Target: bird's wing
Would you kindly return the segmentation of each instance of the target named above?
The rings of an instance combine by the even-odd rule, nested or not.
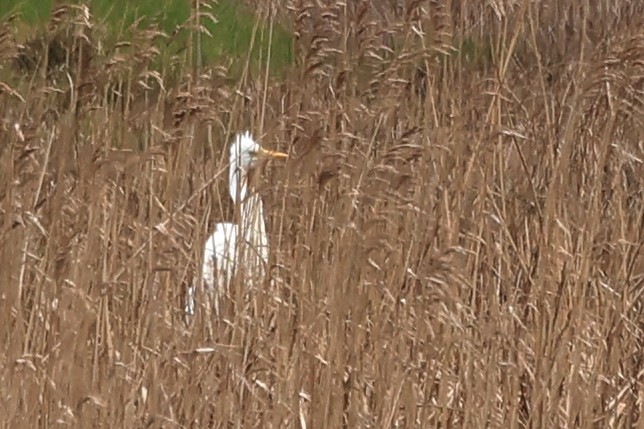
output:
[[[232,277],[235,264],[236,252],[237,225],[230,223],[218,223],[213,234],[207,239],[204,247],[203,278],[208,287],[214,287],[216,283],[216,276],[224,275],[228,283]]]
[[[217,296],[230,282],[232,278],[236,251],[235,250],[237,234],[237,225],[230,223],[218,223],[213,234],[206,241],[204,247],[202,274],[205,287],[215,293],[213,297],[215,300],[214,304],[217,308]],[[197,285],[196,283],[189,286],[186,292],[186,299],[184,305],[184,311],[187,323],[195,312],[195,297]]]

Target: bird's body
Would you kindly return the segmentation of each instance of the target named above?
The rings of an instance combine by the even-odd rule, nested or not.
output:
[[[249,133],[245,132],[236,136],[230,148],[229,193],[239,212],[239,225],[228,222],[217,223],[214,232],[206,241],[204,248],[202,275],[204,285],[213,297],[215,312],[219,311],[219,294],[228,290],[234,277],[238,273],[243,276],[245,284],[250,285],[255,284],[263,278],[268,261],[269,247],[263,211],[263,204],[259,195],[251,192],[250,172],[262,157],[285,158],[289,155],[263,149],[254,141]],[[184,311],[188,317],[194,314],[194,303],[195,285],[189,287]]]
[[[214,287],[217,281],[217,288],[221,289],[227,286],[232,280],[233,269],[235,265],[235,253],[237,237],[237,225],[227,222],[223,222],[216,225],[214,233],[207,239],[204,248],[202,273],[204,282],[209,286]],[[224,275],[216,276],[214,273],[221,273]]]

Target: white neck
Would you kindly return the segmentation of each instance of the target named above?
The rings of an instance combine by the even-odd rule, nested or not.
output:
[[[246,170],[240,166],[237,160],[234,160],[229,167],[229,193],[233,201],[234,202],[243,201],[246,195],[248,186],[248,175]]]
[[[249,245],[249,256],[256,258],[260,258],[266,263],[268,259],[268,241],[266,233],[266,228],[263,209],[263,204],[260,196],[256,193],[251,192],[246,199],[241,202],[240,207],[241,216],[240,221],[244,242]]]
[[[248,268],[246,274],[256,278],[262,277],[264,270],[264,266],[268,261],[268,242],[264,217],[262,200],[259,195],[250,187],[249,176],[243,168],[236,167],[234,163],[230,165],[229,186],[229,192],[239,214],[239,228],[243,245],[240,256],[244,262],[244,266]]]

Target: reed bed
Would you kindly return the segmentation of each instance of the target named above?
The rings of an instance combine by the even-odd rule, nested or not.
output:
[[[210,36],[200,23],[209,18],[209,2],[196,2],[183,28],[191,32],[184,49],[166,56],[163,48],[173,36],[150,25],[129,28],[127,40],[107,42],[99,19],[82,3],[56,6],[45,29],[21,41],[14,16],[0,23],[0,416],[1,427],[306,428],[644,428],[644,201],[644,5],[631,1],[350,1],[267,1],[254,8],[253,39],[261,49],[249,49],[246,57],[221,56],[215,64],[202,61],[201,42]],[[202,244],[216,222],[237,218],[226,189],[227,146],[236,132],[250,129],[265,147],[290,152],[289,162],[264,166],[257,188],[265,202],[271,247],[270,275],[262,286],[251,289],[236,281],[218,319],[202,301],[192,322],[183,321],[183,300],[186,287],[199,279]],[[273,72],[270,39],[278,23],[292,33],[292,64],[278,75]]]

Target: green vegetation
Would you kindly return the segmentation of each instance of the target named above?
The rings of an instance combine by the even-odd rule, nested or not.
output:
[[[21,19],[30,24],[36,24],[45,22],[50,13],[52,5],[52,0],[4,0],[3,2],[4,6],[0,10],[0,20],[10,15],[17,14],[21,17]]]
[[[131,37],[132,24],[140,30],[154,25],[170,37],[169,41],[159,38],[157,42],[162,57],[167,59],[186,51],[190,37],[189,23],[191,12],[191,3],[187,0],[142,0],[135,2],[127,0],[95,0],[84,3],[89,6],[93,21],[97,24],[98,30],[105,33],[105,41],[128,41]],[[212,64],[225,57],[233,61],[232,73],[241,68],[234,65],[244,63],[249,53],[251,68],[257,68],[264,63],[268,46],[269,23],[262,20],[256,15],[235,0],[222,0],[214,4],[203,7],[200,25],[205,29],[201,33],[201,45],[200,59],[205,64]],[[30,24],[23,27],[28,34],[22,35],[25,39],[48,23],[52,6],[52,0],[5,0],[8,6],[0,10],[0,19],[17,13],[20,22]],[[271,46],[271,71],[277,73],[291,63],[291,36],[281,25],[274,25]],[[253,35],[256,24],[258,24],[254,42]]]

